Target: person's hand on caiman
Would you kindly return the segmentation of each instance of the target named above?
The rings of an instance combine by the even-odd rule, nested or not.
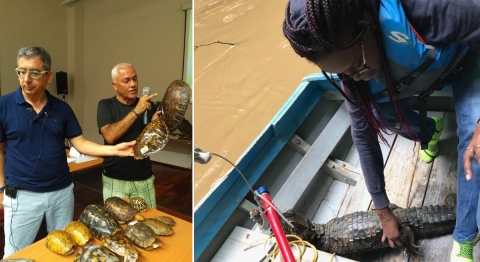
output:
[[[388,244],[391,248],[394,248],[403,246],[403,238],[400,234],[399,229],[400,221],[391,211],[388,207],[380,209],[376,209],[376,212],[381,222],[383,230],[382,242],[386,245]]]

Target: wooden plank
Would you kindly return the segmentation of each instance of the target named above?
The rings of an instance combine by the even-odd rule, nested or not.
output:
[[[345,200],[343,201],[341,206],[338,212],[337,217],[339,217],[343,216],[349,213],[345,213],[347,210],[348,206],[352,199],[356,186],[350,186],[347,191],[345,195]]]
[[[457,184],[457,158],[458,154],[457,150],[451,150],[457,147],[458,142],[456,134],[456,118],[454,113],[446,113],[445,118],[445,126],[440,139],[439,150],[439,154],[434,160],[429,182],[423,206],[443,204],[445,199],[449,194],[456,194]],[[440,257],[449,258],[453,240],[452,234],[432,239],[419,240],[420,252],[418,259],[421,261],[433,261]]]
[[[351,164],[348,162],[337,159],[332,160],[339,165],[343,168],[344,168],[349,171],[353,172],[360,175],[362,172],[361,167]],[[348,156],[348,153],[347,154]]]
[[[322,170],[337,180],[350,185],[355,186],[356,183],[360,176],[358,173],[351,171],[339,164],[329,159],[327,159],[321,169]]]
[[[348,214],[359,211],[364,211],[368,210],[372,202],[371,197],[366,186],[364,179],[362,174],[357,182],[349,200],[345,202],[345,208],[341,208],[345,210],[338,215],[343,215]],[[386,163],[390,154],[391,147],[394,145],[397,135],[393,134],[386,134],[382,132],[387,141],[390,146],[380,143],[381,148],[384,161]],[[358,155],[358,151],[356,149],[352,144],[352,148],[348,154],[347,153],[346,161],[356,163],[357,168],[361,173],[360,163]]]
[[[313,144],[295,169],[286,181],[273,200],[274,202],[280,210],[285,210],[296,207],[295,206],[308,185],[313,179],[331,152],[350,126],[348,113],[344,103],[335,114]]]
[[[261,261],[265,256],[274,243],[274,237],[268,241],[267,240],[269,236],[237,226],[230,235],[211,261],[214,262],[233,262],[256,261]],[[353,262],[353,260],[338,256],[332,257],[335,255],[321,251],[317,251],[318,257],[316,261],[321,262],[333,261],[344,262]],[[296,261],[309,262],[313,260],[314,250],[307,248],[301,260]],[[296,258],[299,258],[297,249],[293,247],[292,250]],[[280,254],[275,261],[279,261]]]
[[[350,199],[347,203],[347,207],[344,213],[344,214],[348,214],[359,211],[366,211],[368,210],[372,200],[370,195],[367,189],[363,176],[362,175],[357,183],[357,184],[353,190],[352,195]]]
[[[412,185],[419,151],[415,150],[415,143],[407,139],[397,135],[397,138],[391,152],[384,170],[385,178],[386,191],[389,198],[390,202],[402,207],[407,207],[408,205],[409,197]]]
[[[432,166],[436,165],[442,159],[438,157],[432,162],[428,164],[422,161],[420,157],[417,158],[416,169],[414,175],[414,179],[412,185],[412,189],[410,193],[409,200],[409,207],[419,207],[425,205],[424,201],[426,194],[427,186],[431,187],[432,184],[429,183],[431,175]],[[428,112],[428,117],[439,117],[444,118],[445,112]],[[442,137],[440,137],[440,147],[442,147],[444,143],[443,142],[444,132],[446,131],[444,127],[444,131],[442,132]],[[420,152],[421,148],[420,143],[416,143],[417,151]]]
[[[321,203],[319,208],[312,220],[313,223],[323,224],[334,218],[338,216],[338,213],[342,204],[345,200],[345,196],[350,186],[344,183],[337,180],[334,180],[323,200]]]

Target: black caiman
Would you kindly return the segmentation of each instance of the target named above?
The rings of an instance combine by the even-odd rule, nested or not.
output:
[[[318,249],[323,251],[340,255],[354,254],[387,247],[389,246],[382,243],[381,240],[383,232],[381,223],[375,211],[368,211],[356,212],[335,218],[324,224],[314,224],[303,215],[292,210],[288,210],[283,214],[288,221],[294,226],[293,228],[280,218],[285,234],[293,234],[312,244]],[[419,247],[415,245],[416,238],[430,238],[453,233],[456,219],[456,210],[455,206],[436,205],[434,206],[414,207],[402,209],[392,204],[389,207],[401,222],[400,229],[400,233],[404,240],[404,245],[412,255],[417,256]],[[254,215],[252,219],[258,222],[259,217]],[[251,212],[251,214],[258,214],[258,209],[257,212]]]

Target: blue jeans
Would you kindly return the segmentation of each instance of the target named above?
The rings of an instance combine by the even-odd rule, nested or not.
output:
[[[480,102],[480,53],[474,53],[469,55],[465,61],[463,70],[456,76],[452,82],[452,89],[455,106],[457,122],[457,134],[459,138],[458,153],[457,197],[457,218],[456,225],[453,236],[456,241],[461,243],[468,240],[473,240],[476,236],[480,227],[479,190],[480,192],[480,168],[475,158],[472,160],[473,178],[469,181],[466,180],[464,172],[463,161],[462,159],[467,147],[473,136],[474,130],[480,117],[480,112],[479,108]]]
[[[419,142],[420,140],[420,135],[419,114],[411,109],[407,107],[408,103],[411,99],[410,97],[399,100],[399,105],[405,116],[408,125],[401,125],[396,112],[397,112],[392,102],[387,102],[379,104],[374,112],[376,118],[378,119],[381,117],[385,123],[383,127],[408,139]],[[435,123],[433,119],[427,117],[427,131],[428,137],[432,137],[435,131]],[[380,123],[384,123],[381,120]]]
[[[45,216],[48,232],[66,227],[67,224],[73,220],[74,208],[73,183],[66,188],[56,191],[43,193],[39,193],[25,190],[19,190],[15,199],[9,197],[4,194],[4,198],[3,202],[4,208],[4,223],[5,241],[4,258],[28,246],[33,243],[40,227],[44,216]]]
[[[468,240],[473,240],[476,236],[480,227],[480,204],[479,200],[480,182],[480,168],[474,157],[472,165],[473,171],[473,180],[467,181],[465,177],[462,157],[471,140],[480,115],[480,53],[472,53],[467,56],[464,62],[462,71],[455,75],[451,83],[455,107],[457,123],[458,128],[457,133],[459,139],[459,143],[457,148],[458,153],[457,196],[457,218],[456,225],[453,236],[456,241],[461,243]],[[380,115],[392,131],[404,137],[418,142],[420,137],[419,123],[419,115],[415,112],[406,106],[410,98],[400,100],[400,105],[404,112],[407,121],[411,128],[411,132],[407,131],[407,127],[399,125],[395,109],[390,102],[380,104],[375,112],[377,119]],[[434,121],[428,117],[428,134],[431,138],[435,129]]]

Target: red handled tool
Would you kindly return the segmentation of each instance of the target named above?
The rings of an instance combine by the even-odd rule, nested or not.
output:
[[[262,196],[261,198],[262,204],[264,208],[264,213],[266,218],[268,219],[275,237],[283,258],[287,262],[294,262],[296,261],[282,227],[276,211],[272,206],[273,204],[267,187],[263,186],[256,191]]]

